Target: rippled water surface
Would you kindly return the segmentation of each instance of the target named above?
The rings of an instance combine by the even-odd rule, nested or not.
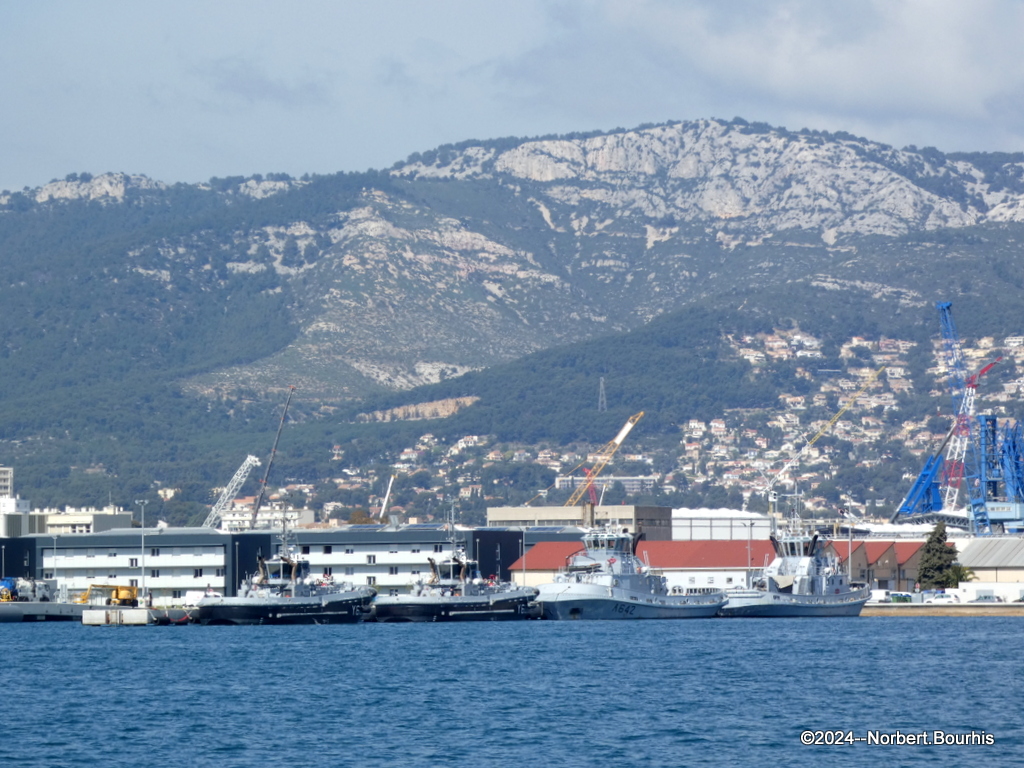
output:
[[[0,673],[4,728],[0,738],[0,767],[291,766],[574,766],[829,765],[1011,765],[1023,752],[1021,656],[1023,618],[896,618],[743,620],[272,627],[85,627],[74,624],[0,625],[6,657]],[[806,729],[844,729],[863,737],[870,731],[989,733],[996,743],[978,746],[803,746],[799,734]]]

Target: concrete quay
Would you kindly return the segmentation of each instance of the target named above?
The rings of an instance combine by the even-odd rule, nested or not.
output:
[[[1024,603],[940,603],[869,603],[864,606],[860,615],[864,617],[885,616],[913,617],[920,616],[1024,616]]]

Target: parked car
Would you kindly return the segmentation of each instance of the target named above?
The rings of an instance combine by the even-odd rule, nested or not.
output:
[[[943,603],[947,604],[958,603],[960,602],[959,597],[953,594],[945,593],[940,593],[931,595],[925,598],[924,603],[934,603],[939,604]]]
[[[901,592],[890,592],[890,602],[895,603],[909,603],[913,601],[913,597],[911,593]]]
[[[987,594],[977,596],[968,602],[975,603],[999,603],[1004,602],[1002,597],[995,595]]]

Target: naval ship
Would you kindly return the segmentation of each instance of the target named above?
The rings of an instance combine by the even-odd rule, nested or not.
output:
[[[539,618],[539,608],[535,602],[538,591],[532,587],[519,587],[493,578],[482,578],[476,561],[468,558],[464,551],[458,550],[439,564],[428,557],[431,573],[430,580],[417,580],[409,594],[378,596],[373,603],[373,618],[379,622],[499,621]]]
[[[556,575],[555,582],[541,585],[539,597],[544,618],[560,620],[591,619],[673,619],[713,617],[725,603],[725,593],[721,590],[690,594],[678,586],[669,590],[665,577],[655,573],[634,554],[641,536],[605,528],[592,531],[583,537],[583,551],[573,556],[564,571]]]
[[[197,602],[197,616],[199,624],[208,625],[279,624],[326,624],[359,622],[367,616],[376,591],[370,587],[357,587],[344,583],[335,583],[331,576],[311,576],[309,562],[294,555],[285,530],[282,534],[282,545],[279,554],[268,560],[258,557],[258,572],[245,581],[237,597],[225,597],[213,594],[205,596]]]
[[[754,577],[749,587],[727,590],[728,602],[719,612],[722,617],[791,617],[858,616],[870,596],[870,588],[866,585],[852,583],[837,559],[826,553],[827,540],[818,533],[809,533],[798,529],[770,539],[777,555],[760,575]]]

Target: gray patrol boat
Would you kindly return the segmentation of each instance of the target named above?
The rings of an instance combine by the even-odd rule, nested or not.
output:
[[[367,617],[376,591],[369,587],[357,587],[344,583],[335,583],[332,577],[311,576],[309,562],[294,555],[285,529],[282,534],[281,552],[270,560],[258,559],[258,573],[245,581],[237,597],[209,595],[199,600],[196,607],[198,622],[203,625],[312,624],[356,623]]]
[[[665,577],[655,573],[634,554],[641,537],[608,529],[591,531],[583,537],[584,550],[573,556],[565,569],[555,576],[555,582],[541,585],[538,600],[542,603],[543,618],[560,620],[593,619],[677,619],[713,617],[725,603],[725,593],[720,590],[700,593],[688,593],[680,587],[668,588]]]
[[[482,578],[477,563],[460,550],[440,563],[428,558],[432,578],[415,582],[410,593],[376,597],[373,604],[373,618],[379,622],[499,621],[539,618],[539,607],[535,602],[539,590],[533,587],[519,587],[493,578]]]
[[[749,587],[727,590],[728,602],[719,612],[722,617],[813,617],[858,616],[870,596],[870,588],[866,585],[852,583],[837,559],[827,554],[827,538],[817,533],[809,533],[799,529],[771,538],[777,557],[759,574],[752,577]]]

